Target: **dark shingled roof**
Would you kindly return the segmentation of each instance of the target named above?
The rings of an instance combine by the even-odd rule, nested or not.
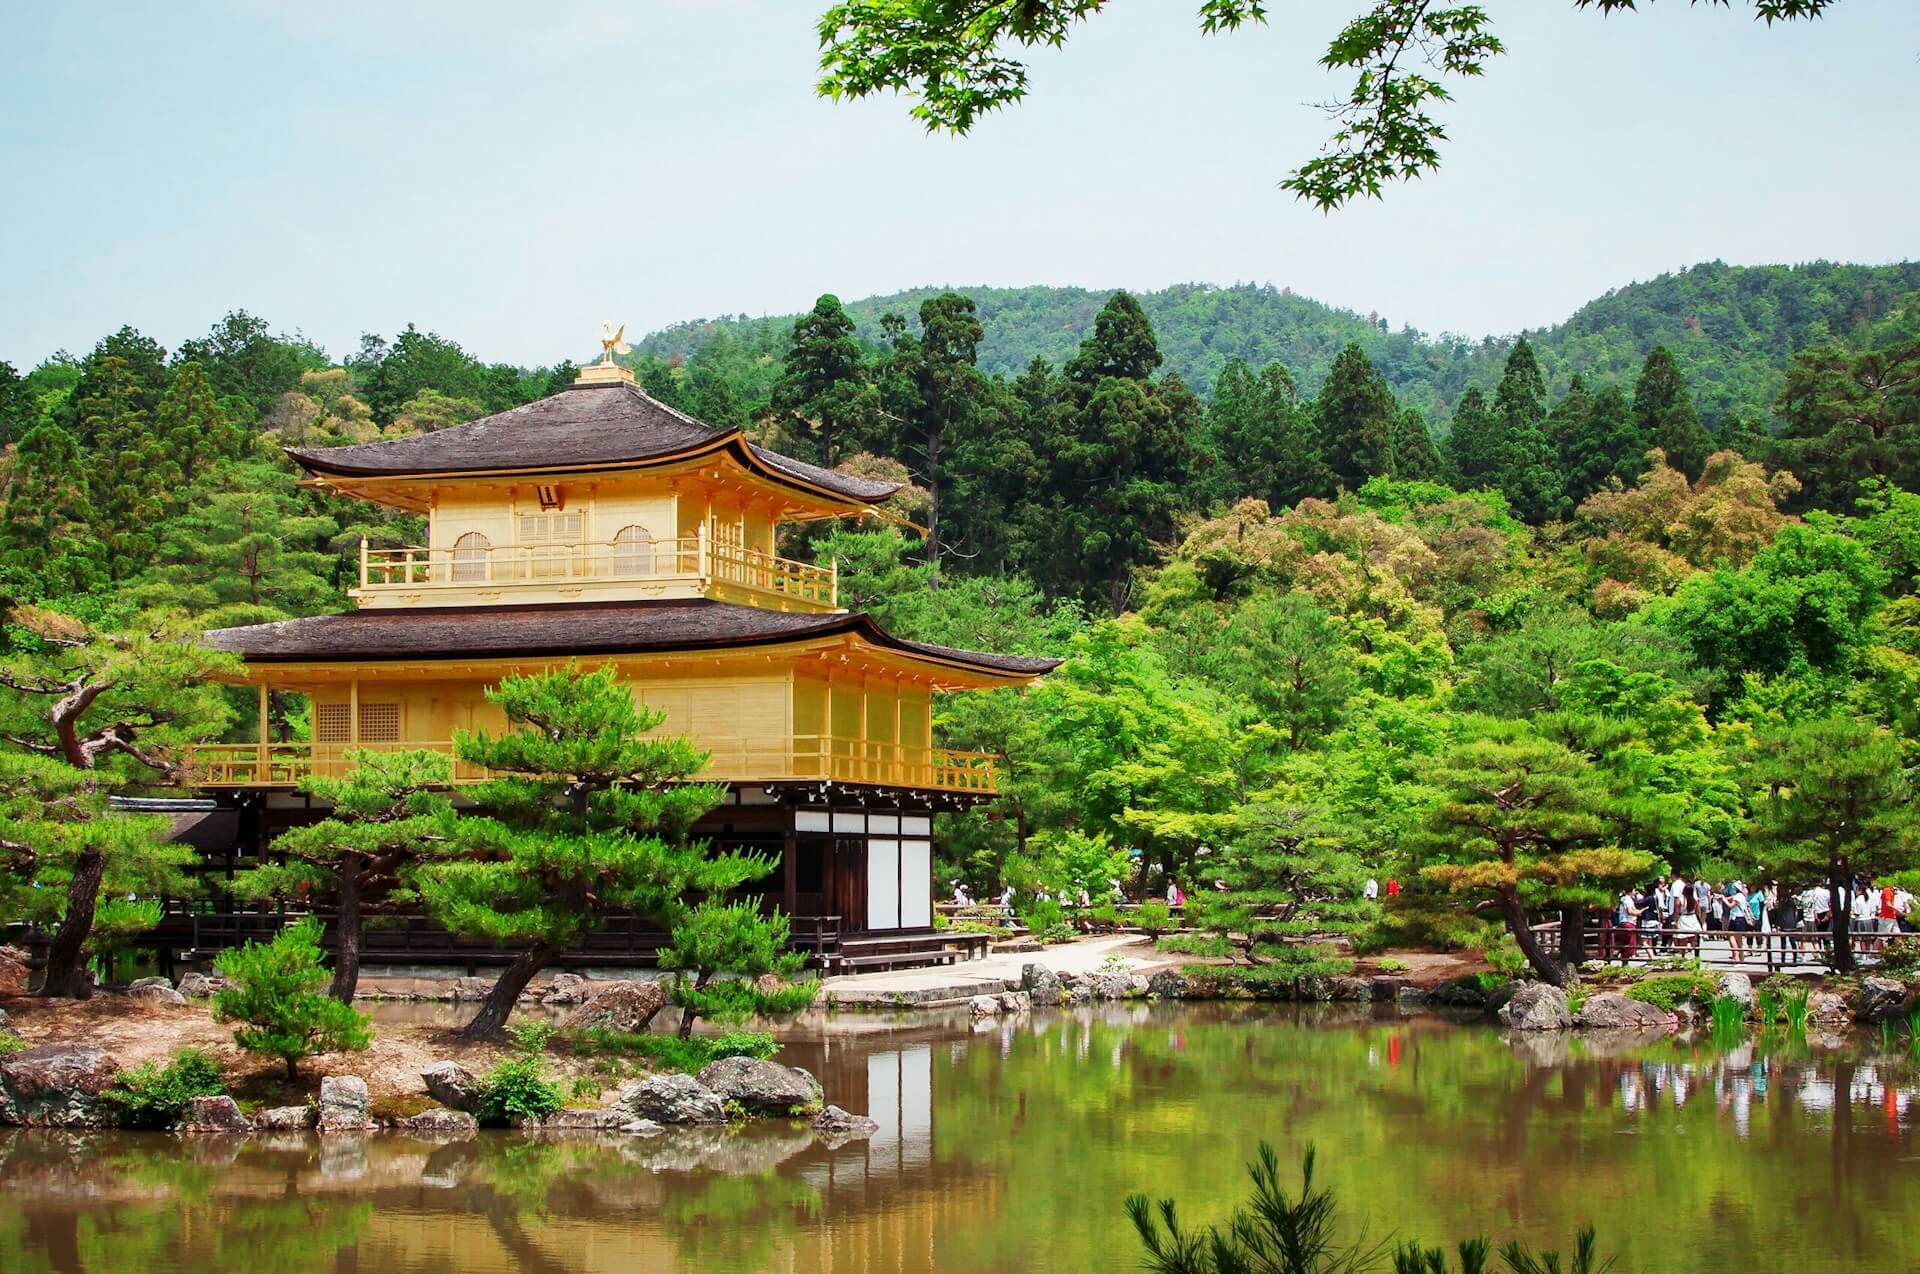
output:
[[[660,403],[629,383],[576,385],[547,398],[464,424],[433,432],[349,446],[310,450],[288,449],[289,456],[314,473],[347,476],[381,476],[484,471],[547,471],[625,464],[684,453],[729,449],[746,465],[871,505],[898,491],[899,484],[837,473],[749,444],[738,429],[716,429]]]
[[[438,608],[373,609],[217,630],[205,634],[209,645],[256,662],[586,655],[688,650],[781,643],[853,632],[885,648],[926,655],[993,673],[1034,676],[1053,669],[1060,660],[960,650],[909,641],[889,635],[864,613],[789,613],[705,600],[692,600]]]

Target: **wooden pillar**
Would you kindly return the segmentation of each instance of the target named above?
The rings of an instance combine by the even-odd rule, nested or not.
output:
[[[789,807],[787,813],[783,850],[784,902],[784,911],[790,918],[795,914],[797,903],[797,835],[793,808]]]
[[[270,780],[269,725],[269,688],[264,681],[258,686],[258,716],[257,775],[258,781],[264,783]]]
[[[349,745],[356,745],[360,742],[359,680],[356,676],[349,682]]]

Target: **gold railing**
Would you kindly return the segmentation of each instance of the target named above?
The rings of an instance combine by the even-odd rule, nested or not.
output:
[[[695,739],[696,744],[712,754],[702,779],[735,782],[791,780],[825,780],[985,794],[997,792],[997,773],[993,758],[986,754],[832,736],[797,736],[791,739],[742,737]],[[352,767],[344,754],[352,748],[387,751],[418,749],[452,753],[450,741],[418,741],[374,744],[335,743],[214,744],[194,746],[189,755],[190,784],[205,788],[291,788],[308,776],[341,777]],[[452,780],[456,785],[485,781],[488,771],[454,760]]]
[[[675,539],[627,543],[593,542],[375,549],[361,542],[360,589],[371,594],[448,588],[491,588],[677,579],[692,582],[714,580],[832,608],[837,606],[837,566],[821,567],[753,549],[718,544],[705,534]]]

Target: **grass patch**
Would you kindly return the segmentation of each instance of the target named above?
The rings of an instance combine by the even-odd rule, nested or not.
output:
[[[683,1040],[676,1036],[652,1032],[620,1032],[605,1030],[593,1030],[569,1038],[574,1050],[583,1055],[604,1055],[647,1060],[656,1070],[692,1073],[721,1058],[741,1056],[765,1060],[772,1057],[779,1047],[771,1035],[761,1032],[729,1032],[714,1036],[697,1036]]]

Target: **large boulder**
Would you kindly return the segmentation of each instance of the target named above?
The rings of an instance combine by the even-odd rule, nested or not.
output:
[[[475,1117],[466,1111],[443,1108],[432,1108],[395,1120],[395,1127],[418,1139],[438,1141],[458,1141],[470,1139],[477,1134],[478,1126]]]
[[[133,980],[128,985],[128,991],[133,992],[150,987],[163,987],[172,990],[173,984],[168,978],[157,976],[148,976]]]
[[[316,1126],[321,1133],[353,1132],[371,1130],[376,1126],[369,1113],[369,1094],[365,1080],[352,1076],[329,1076],[321,1079]]]
[[[116,1081],[120,1067],[111,1055],[99,1048],[54,1044],[47,1044],[0,1056],[0,1122],[23,1126],[69,1128],[96,1128],[111,1124],[111,1110],[99,1098]]]
[[[1031,1007],[1030,995],[1023,991],[1005,991],[996,996],[1001,1013],[1016,1014],[1028,1012]]]
[[[622,1033],[635,1033],[644,1030],[666,1003],[666,991],[662,985],[653,981],[610,981],[596,988],[587,1000],[561,1019],[560,1030],[571,1033],[600,1030]]]
[[[591,997],[594,989],[588,979],[576,974],[562,972],[556,974],[541,997],[541,1004],[550,1007],[571,1006],[586,1003]]]
[[[1188,979],[1176,969],[1163,969],[1150,976],[1148,983],[1149,994],[1162,999],[1181,999],[1186,997],[1189,989]]]
[[[190,1099],[175,1126],[177,1132],[200,1134],[224,1134],[245,1133],[251,1131],[252,1125],[231,1096],[197,1096]]]
[[[1443,1006],[1480,1008],[1487,1004],[1487,994],[1475,978],[1449,980],[1434,987],[1430,994],[1432,1002]]]
[[[1573,1023],[1581,1029],[1596,1030],[1666,1030],[1678,1023],[1673,1015],[1657,1007],[1614,992],[1602,992],[1587,997]]]
[[[818,1081],[806,1071],[763,1060],[744,1057],[718,1059],[701,1070],[697,1077],[702,1085],[751,1112],[775,1115],[789,1115],[819,1109],[824,1094]]]
[[[1859,1023],[1870,1024],[1904,1016],[1907,997],[1906,987],[1899,981],[1883,977],[1871,976],[1865,979],[1855,993],[1849,1007],[1853,1019]]]
[[[316,1109],[308,1105],[298,1105],[269,1108],[258,1112],[254,1121],[257,1127],[264,1131],[303,1131],[313,1128],[316,1121]]]
[[[636,1118],[650,1119],[661,1124],[675,1125],[724,1123],[727,1119],[723,1098],[691,1075],[670,1073],[651,1076],[623,1090],[619,1103]]]
[[[134,999],[149,1003],[177,1006],[184,1006],[187,1002],[186,998],[163,978],[136,984],[129,988],[129,996]]]
[[[453,1001],[474,1002],[486,999],[491,992],[494,984],[492,980],[479,977],[461,977],[455,981],[449,995]]]
[[[1065,992],[1061,979],[1048,967],[1035,963],[1028,963],[1022,967],[1021,990],[1029,996],[1030,1003],[1035,1006],[1057,1006],[1063,1002]]]
[[[1501,1024],[1516,1031],[1548,1031],[1569,1029],[1573,1024],[1565,993],[1559,988],[1543,983],[1528,983],[1513,993],[1497,1011]]]
[[[431,1064],[420,1072],[428,1094],[445,1106],[458,1111],[471,1112],[479,1106],[482,1095],[482,1084],[465,1068],[453,1061],[440,1061]]]
[[[207,998],[225,986],[224,981],[217,976],[194,972],[183,975],[179,980],[177,989],[181,995],[189,999]]]
[[[1405,977],[1390,975],[1376,975],[1370,981],[1370,998],[1377,1002],[1392,1002],[1398,999],[1401,992],[1410,985]]]
[[[1726,972],[1719,976],[1717,982],[1718,995],[1735,999],[1741,1004],[1744,1010],[1751,1010],[1755,1003],[1755,994],[1751,980],[1746,974],[1738,972]]]
[[[546,1131],[583,1132],[618,1132],[634,1121],[625,1110],[613,1108],[569,1108],[556,1111],[541,1120],[538,1127]]]
[[[1126,998],[1131,988],[1129,975],[1117,973],[1095,973],[1088,976],[1085,984],[1094,1000],[1105,1001],[1114,1001]]]
[[[29,982],[29,953],[15,946],[0,946],[0,995],[20,995],[27,993]]]
[[[998,1016],[1001,1011],[1000,1000],[994,995],[979,995],[970,998],[968,1006],[970,1017],[977,1019],[988,1018]]]

